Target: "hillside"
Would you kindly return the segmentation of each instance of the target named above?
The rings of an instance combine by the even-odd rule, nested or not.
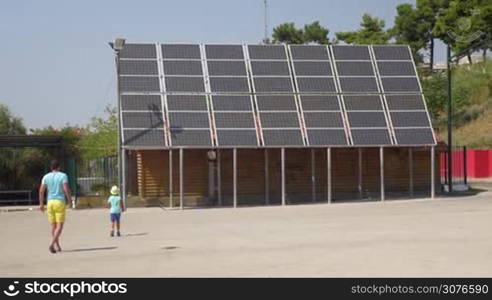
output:
[[[461,65],[454,68],[452,76],[453,80],[454,132],[454,145],[465,145],[471,148],[492,148],[492,61],[484,63],[479,63],[472,65]],[[446,124],[447,120],[447,83],[446,74],[441,73],[423,77],[422,81],[425,95],[437,134],[445,141],[447,136]]]

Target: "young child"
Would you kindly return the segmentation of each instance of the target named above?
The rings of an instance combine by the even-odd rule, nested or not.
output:
[[[120,196],[119,195],[119,190],[117,186],[113,186],[110,191],[111,195],[108,199],[108,203],[110,208],[110,213],[111,227],[110,236],[114,238],[114,234],[115,224],[116,226],[117,232],[117,236],[121,236],[120,231],[120,220],[121,214],[124,209],[122,201]]]

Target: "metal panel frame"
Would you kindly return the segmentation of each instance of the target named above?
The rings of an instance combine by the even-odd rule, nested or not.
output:
[[[292,79],[291,80],[293,85],[294,91],[294,101],[296,105],[297,112],[301,131],[301,134],[303,138],[303,142],[306,146],[310,145],[309,138],[307,132],[307,128],[304,117],[304,113],[301,100],[300,102],[299,87],[297,80],[297,76],[295,71],[294,62],[291,52],[290,45],[286,47],[284,45],[284,49],[286,53],[286,56],[289,69],[289,73]]]
[[[216,146],[218,144],[218,140],[216,140],[217,136],[215,120],[215,115],[209,99],[211,97],[207,94],[206,99],[210,128],[210,134],[211,142],[212,146]],[[205,90],[209,95],[211,92],[210,82],[208,74],[208,67],[206,58],[205,53],[205,48],[204,44],[200,44],[199,46],[201,58],[202,68],[204,78]]]
[[[332,71],[335,77],[335,83],[339,105],[340,106],[342,118],[344,122],[344,126],[347,142],[349,147],[354,145],[351,130],[350,124],[348,121],[347,111],[343,95],[341,92],[341,86],[339,78],[338,71],[334,58],[333,47],[331,46],[326,46],[329,53],[329,56],[331,61]]]
[[[165,94],[160,95],[161,101],[161,108],[164,122],[163,126],[164,130],[164,139],[166,148],[169,145],[170,135],[169,117],[167,103]],[[159,44],[155,44],[159,76],[160,89],[161,93],[162,93],[166,90],[164,77],[164,73],[162,63],[163,62],[162,58],[161,45]]]
[[[391,143],[392,145],[396,145],[397,141],[395,136],[394,127],[392,121],[391,115],[389,111],[385,95],[385,93],[381,94],[380,99],[385,117],[390,137]],[[379,69],[374,51],[373,46],[369,46],[369,52],[372,59],[372,62],[376,77],[377,84],[381,87],[379,87],[380,91],[383,91],[383,87],[380,74]]]

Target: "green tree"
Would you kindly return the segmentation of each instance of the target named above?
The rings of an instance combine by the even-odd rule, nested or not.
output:
[[[448,6],[437,19],[433,34],[451,46],[453,52],[460,52],[470,47],[473,43],[487,35],[492,36],[492,30],[492,2],[485,0],[451,0]],[[471,52],[468,52],[468,59],[471,64]]]
[[[26,129],[23,123],[21,118],[14,116],[6,105],[0,103],[0,135],[26,135]]]
[[[82,139],[80,144],[83,154],[83,159],[92,159],[97,158],[117,155],[118,125],[117,108],[108,105],[105,110],[106,115],[104,118],[98,117],[93,117],[87,129],[87,133]]]
[[[319,44],[329,44],[329,40],[328,36],[330,30],[320,25],[319,21],[315,21],[314,23],[304,25],[304,31],[303,29],[304,36],[303,40],[306,42],[313,42]]]
[[[362,21],[360,24],[361,28],[357,31],[337,32],[336,35],[337,40],[341,40],[348,44],[387,44],[391,36],[389,32],[384,29],[385,25],[385,21],[367,14],[363,14]]]
[[[429,63],[432,70],[434,62],[434,36],[433,32],[437,19],[449,4],[449,0],[417,0],[415,9],[411,4],[406,3],[397,6],[397,13],[391,33],[397,43],[401,43],[408,44],[411,48],[415,58],[420,58],[419,51],[424,50],[429,51]]]
[[[17,163],[24,152],[22,149],[8,148],[0,148],[0,189],[15,189],[19,184],[22,174],[19,173],[17,169]],[[0,135],[26,135],[26,129],[21,118],[14,116],[7,106],[0,103]]]
[[[304,33],[302,29],[298,29],[293,22],[291,23],[284,23],[279,25],[273,29],[272,39],[273,43],[277,43],[298,44],[304,44]]]
[[[308,43],[325,44],[329,44],[329,29],[321,25],[318,20],[308,24],[305,24],[303,28],[297,28],[294,23],[284,23],[277,26],[273,29],[272,40],[275,43],[300,44]]]

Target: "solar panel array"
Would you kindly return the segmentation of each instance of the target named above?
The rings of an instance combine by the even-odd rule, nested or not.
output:
[[[124,145],[129,148],[210,147],[297,147],[401,145],[434,145],[435,139],[411,53],[407,46],[354,46],[288,45],[180,44],[126,44],[119,54],[119,86],[123,139]]]

